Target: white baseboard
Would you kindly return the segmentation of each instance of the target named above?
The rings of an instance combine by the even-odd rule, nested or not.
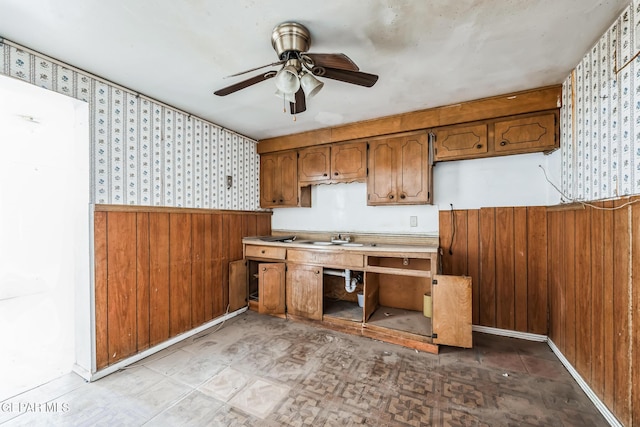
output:
[[[569,372],[574,379],[589,398],[610,425],[614,427],[621,427],[623,426],[611,412],[607,407],[598,397],[558,348],[551,339],[547,339],[547,343],[554,353]]]
[[[541,342],[547,342],[547,335],[542,335],[522,332],[504,329],[476,325],[472,325],[472,329],[474,332],[478,332],[490,334],[515,338],[532,341]]]
[[[177,336],[172,338],[144,351],[127,358],[96,372],[92,373],[75,364],[72,370],[87,381],[91,382],[97,380],[162,350],[170,346],[193,336],[207,329],[217,325],[225,321],[245,312],[249,308],[245,307],[241,309],[227,314]]]

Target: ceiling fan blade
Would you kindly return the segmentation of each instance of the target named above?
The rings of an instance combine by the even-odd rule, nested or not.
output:
[[[276,71],[269,71],[269,72],[258,75],[234,84],[215,91],[214,94],[220,96],[225,96],[245,88],[263,81],[273,77],[276,75]]]
[[[354,71],[359,71],[358,67],[349,57],[344,54],[340,53],[332,54],[322,54],[306,53],[305,55],[312,59],[314,66],[317,66],[331,68]]]
[[[296,93],[295,96],[295,103],[290,102],[290,111],[292,115],[300,113],[306,111],[306,103],[304,91],[303,91],[301,87]]]
[[[371,87],[379,80],[377,75],[356,71],[343,70],[339,69],[322,67],[314,67],[312,71],[313,74],[320,77],[324,77],[336,80],[367,87]]]
[[[225,78],[233,77],[248,73],[254,71],[264,68],[278,65],[282,64],[287,61],[285,60],[281,60],[283,61],[278,61],[273,63],[257,67],[247,70],[237,73],[224,77]],[[335,67],[338,68],[340,67]]]

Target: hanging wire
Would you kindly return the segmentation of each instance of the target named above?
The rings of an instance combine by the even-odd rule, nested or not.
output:
[[[452,231],[451,239],[449,247],[449,254],[453,256],[453,252],[452,249],[455,236],[456,232],[456,215],[452,204],[450,203],[451,210],[450,211],[451,213]]]
[[[572,203],[576,203],[593,208],[599,210],[612,211],[620,209],[640,202],[640,199],[633,200],[625,203],[619,206],[610,208],[606,207],[601,207],[590,203],[572,199],[559,189],[549,178],[546,171],[542,165],[539,165],[539,168],[543,171],[546,181],[565,199]]]

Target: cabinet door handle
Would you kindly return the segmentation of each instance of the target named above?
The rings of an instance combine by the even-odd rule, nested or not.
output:
[[[400,198],[403,199],[407,198],[406,197],[406,195],[405,194],[401,194]]]
[[[326,177],[329,175],[326,173],[324,173],[323,176]]]
[[[263,267],[262,271],[266,271],[267,270],[266,267]]]
[[[272,203],[276,203],[276,202],[275,198],[273,201],[272,199]]]
[[[278,202],[283,203],[283,199],[279,199],[281,200]]]
[[[261,250],[261,253],[264,254],[265,254],[265,250]]]
[[[315,272],[316,275],[320,274],[320,271],[318,270],[316,271]]]
[[[391,199],[394,199],[394,194],[393,196],[392,194],[388,196],[390,200]]]
[[[507,141],[504,141],[500,142],[500,145],[503,146],[507,145]]]
[[[483,148],[482,147],[482,144],[477,144],[476,148],[479,149]]]
[[[337,176],[340,174],[338,172],[334,172],[334,175]]]

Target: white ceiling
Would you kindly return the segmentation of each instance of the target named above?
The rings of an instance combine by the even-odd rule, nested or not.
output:
[[[226,0],[0,0],[0,36],[253,138],[260,139],[454,103],[562,82],[630,1],[626,0],[324,0]],[[289,113],[282,113],[282,100],[274,96],[273,79],[224,97],[213,96],[213,91],[256,74],[224,79],[227,75],[278,60],[269,40],[274,26],[290,19],[301,23],[309,28],[312,38],[310,53],[346,53],[363,71],[381,76],[374,87],[366,88],[327,79],[321,92],[307,103],[307,111],[297,116],[295,123]]]

